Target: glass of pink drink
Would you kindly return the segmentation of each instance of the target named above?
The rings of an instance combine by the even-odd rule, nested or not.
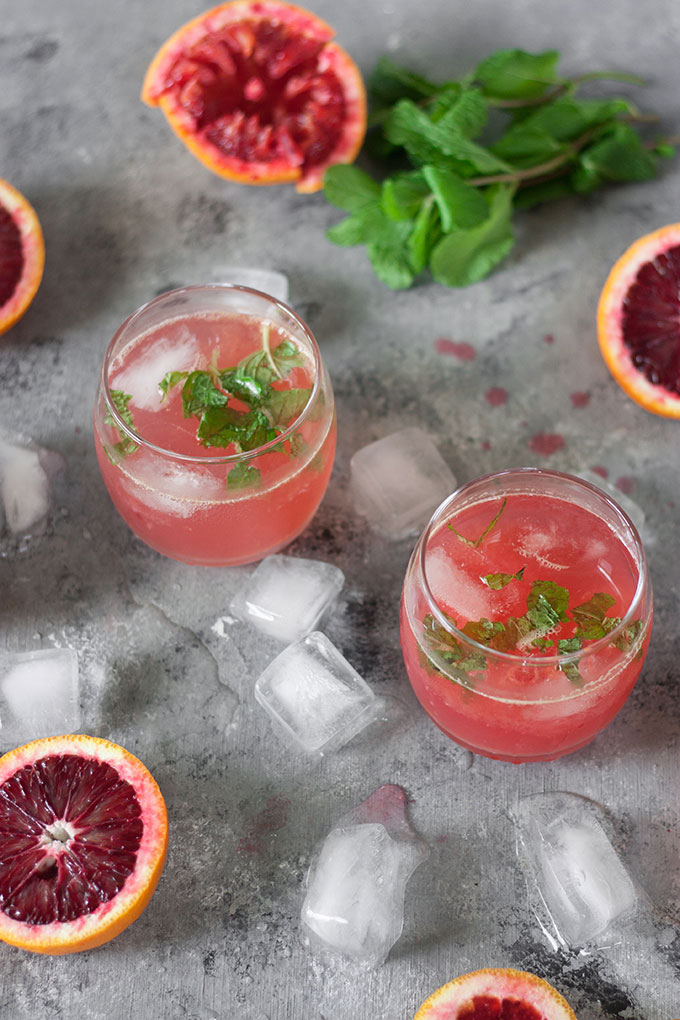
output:
[[[627,699],[641,671],[652,627],[652,594],[642,542],[632,522],[617,505],[596,487],[567,474],[526,468],[491,474],[463,486],[439,507],[417,543],[406,574],[401,605],[401,643],[407,671],[416,696],[432,720],[453,740],[478,754],[515,762],[552,760],[584,746],[611,721]]]
[[[133,313],[119,328],[106,351],[94,414],[95,445],[102,476],[116,508],[137,537],[162,554],[191,564],[228,565],[255,561],[286,546],[305,528],[317,509],[329,481],[336,444],[336,422],[332,387],[313,334],[289,307],[262,293],[239,286],[208,285],[183,288],[162,295]]]

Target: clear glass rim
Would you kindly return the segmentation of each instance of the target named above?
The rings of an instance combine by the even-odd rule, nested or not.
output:
[[[624,510],[606,493],[595,485],[579,477],[562,472],[529,467],[507,469],[475,478],[459,487],[439,505],[419,539],[416,549],[417,557],[418,577],[428,608],[439,624],[452,636],[497,661],[534,667],[556,667],[561,664],[576,663],[594,654],[608,645],[629,626],[641,603],[648,579],[648,569],[642,542],[636,527]],[[511,477],[537,478],[542,477],[575,484],[586,490],[606,505],[618,516],[629,531],[634,543],[634,557],[638,571],[637,585],[629,606],[619,624],[603,637],[595,640],[577,651],[560,655],[523,656],[512,652],[502,652],[484,645],[467,635],[453,624],[439,607],[429,586],[427,579],[425,559],[429,539],[448,513],[453,502],[458,501],[465,492],[473,488],[492,481],[507,479]],[[587,684],[574,693],[586,692],[593,687]]]
[[[264,292],[243,285],[214,283],[191,285],[166,291],[140,306],[128,316],[117,329],[107,347],[101,370],[101,386],[106,406],[116,428],[138,445],[161,456],[198,465],[233,464],[250,460],[272,450],[295,433],[309,416],[321,389],[324,369],[318,344],[311,330],[289,305]],[[314,361],[314,378],[309,398],[302,411],[284,431],[268,442],[252,450],[227,455],[209,456],[196,456],[172,451],[153,443],[144,437],[124,421],[114,404],[109,383],[109,372],[116,344],[137,319],[155,306],[172,297],[187,294],[196,294],[201,292],[240,292],[264,299],[269,305],[282,310],[291,317],[310,345]]]

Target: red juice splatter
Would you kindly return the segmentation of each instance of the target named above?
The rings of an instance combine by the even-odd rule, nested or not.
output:
[[[530,438],[529,446],[533,451],[543,456],[549,456],[565,447],[565,441],[562,435],[558,434],[542,433],[537,433]]]
[[[591,470],[593,473],[598,475],[604,479],[608,478],[608,470],[604,467],[600,465],[596,465],[591,468]]]
[[[549,345],[551,345],[554,343],[555,339],[553,334],[545,334],[543,337],[543,342]]]
[[[635,486],[635,482],[634,478],[627,476],[622,476],[615,481],[616,487],[625,494],[630,494]]]
[[[475,349],[471,344],[464,342],[455,342],[448,338],[438,338],[435,343],[435,348],[438,353],[454,357],[464,361],[473,361],[476,357],[476,353]]]
[[[286,823],[291,802],[286,798],[274,796],[269,798],[264,809],[256,814],[252,819],[246,835],[240,840],[237,846],[237,853],[257,854],[263,850],[263,841],[265,837],[283,828]]]
[[[492,406],[498,407],[503,405],[507,402],[508,394],[506,390],[502,387],[492,387],[486,391],[485,396],[486,401]]]
[[[483,450],[487,451],[491,450],[492,446],[491,442],[488,440],[484,440],[481,445]]]
[[[591,398],[589,392],[583,391],[578,391],[571,393],[570,398],[574,408],[582,408],[588,405]]]

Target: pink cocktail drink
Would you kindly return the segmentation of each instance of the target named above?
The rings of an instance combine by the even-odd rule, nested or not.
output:
[[[139,538],[161,553],[190,564],[223,565],[252,562],[286,546],[311,520],[327,487],[334,459],[336,428],[332,389],[313,335],[289,308],[260,293],[244,288],[219,285],[187,288],[164,295],[140,309],[121,326],[107,352],[95,409],[95,442],[101,472],[116,509]]]
[[[618,506],[597,488],[571,476],[523,468],[480,479],[462,488],[441,505],[415,548],[405,579],[401,613],[401,642],[406,666],[414,692],[430,717],[451,739],[480,754],[512,761],[552,760],[584,746],[613,719],[628,697],[640,673],[651,633],[652,599],[643,549],[635,527]]]

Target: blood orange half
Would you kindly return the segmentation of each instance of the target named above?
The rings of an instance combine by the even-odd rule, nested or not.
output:
[[[598,338],[603,356],[613,376],[628,395],[648,411],[671,418],[680,419],[680,224],[672,224],[640,238],[615,263],[602,290],[597,313]]]
[[[0,336],[20,319],[31,302],[41,282],[44,264],[44,241],[37,214],[21,193],[6,181],[0,179]]]
[[[417,1012],[413,1020],[576,1020],[575,1015],[564,998],[546,981],[528,972],[500,968],[496,969],[484,969],[463,975],[445,985],[429,996]]]
[[[150,107],[159,105],[176,133],[194,155],[217,174],[252,185],[296,181],[298,191],[311,192],[320,189],[326,168],[335,163],[351,163],[358,153],[366,131],[366,95],[360,72],[348,54],[332,40],[334,32],[326,23],[304,9],[274,0],[235,0],[212,9],[183,26],[167,40],[149,66],[142,90],[142,98]]]
[[[168,825],[164,799],[154,779],[142,763],[123,748],[108,741],[84,735],[68,735],[34,741],[0,757],[0,939],[27,950],[50,954],[65,954],[93,948],[115,937],[139,916],[148,903],[162,872],[166,856]]]

